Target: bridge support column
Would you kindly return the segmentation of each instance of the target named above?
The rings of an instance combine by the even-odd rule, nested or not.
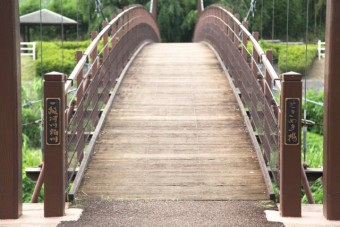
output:
[[[0,91],[0,102],[1,106],[0,117],[0,219],[16,219],[21,216],[22,210],[22,150],[21,107],[21,91],[20,64],[19,27],[18,0],[0,0],[0,21],[1,25],[0,46],[1,53],[0,56],[1,76]]]
[[[281,75],[282,83],[282,89],[280,99],[281,112],[279,122],[280,120],[280,212],[282,217],[301,217],[301,114],[302,84],[301,80],[302,78],[301,74],[291,72]]]
[[[65,201],[66,197],[65,190],[65,143],[65,109],[66,105],[65,86],[66,76],[63,74],[54,72],[44,75],[44,127],[45,137],[44,166],[45,170],[44,177],[44,217],[57,217],[65,215]]]
[[[340,131],[340,94],[339,90],[340,84],[340,76],[339,78],[340,68],[339,62],[340,54],[340,42],[339,38],[340,32],[340,26],[339,22],[340,18],[340,1],[336,0],[327,0],[326,39],[325,79],[324,122],[324,170],[323,174],[324,196],[324,216],[330,220],[340,220],[340,141],[339,137]]]

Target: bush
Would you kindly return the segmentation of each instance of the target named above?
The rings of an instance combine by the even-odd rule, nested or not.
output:
[[[42,53],[41,51],[41,47],[42,46],[38,45],[37,52],[38,59],[37,59],[35,67],[37,75],[44,74],[54,71],[61,72],[70,75],[76,64],[76,50],[80,50],[84,51],[89,45],[91,41],[86,41],[78,42],[74,41],[72,42],[68,41],[63,43],[59,42],[43,42],[42,47]],[[41,65],[41,52],[42,54],[42,68]]]
[[[289,45],[288,50],[288,59],[287,70],[286,67],[286,61],[287,63],[286,54],[286,47],[285,45],[281,45],[279,52],[278,62],[280,71],[282,72],[286,72],[292,71],[300,73],[304,75],[305,73],[306,63],[306,59],[305,55],[306,53],[306,49],[305,45]],[[315,45],[309,45],[308,48],[307,69],[311,66],[314,60],[317,56],[317,46]]]
[[[317,133],[321,135],[323,135],[323,115],[324,107],[313,103],[307,102],[307,119],[315,122],[315,125],[311,126],[308,127],[309,130]],[[325,93],[314,90],[309,90],[307,93],[307,99],[317,102],[323,103],[324,101],[324,94]]]

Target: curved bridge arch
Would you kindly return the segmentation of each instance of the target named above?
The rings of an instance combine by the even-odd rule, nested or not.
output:
[[[257,131],[257,135],[263,146],[263,152],[260,148],[254,135],[253,138],[253,143],[257,151],[259,161],[260,161],[263,174],[266,178],[269,194],[274,195],[267,169],[265,162],[270,165],[275,181],[279,186],[279,161],[278,157],[279,145],[278,122],[279,103],[275,99],[273,85],[279,93],[281,90],[281,83],[274,83],[279,78],[271,63],[272,56],[271,51],[264,52],[257,41],[258,39],[258,33],[251,34],[247,29],[247,22],[240,23],[239,18],[241,17],[222,5],[213,5],[206,8],[202,13],[196,26],[193,42],[207,42],[217,52],[222,62],[231,77],[233,82],[239,91],[242,103],[249,112],[252,126]],[[252,50],[248,51],[248,40]]]
[[[109,23],[103,21],[103,29],[98,35],[95,31],[91,34],[92,42],[84,53],[77,51],[77,65],[66,81],[66,75],[55,73],[45,74],[45,132],[46,137],[45,154],[45,176],[52,172],[61,176],[45,177],[45,203],[53,206],[60,201],[51,195],[56,193],[54,188],[59,188],[59,197],[64,194],[63,190],[67,191],[70,189],[69,195],[72,199],[78,188],[82,179],[84,171],[92,155],[95,142],[105,118],[105,114],[110,107],[114,93],[117,88],[131,57],[145,45],[154,42],[160,42],[160,35],[158,27],[153,16],[142,5],[130,5],[118,13]],[[49,104],[47,100],[52,98],[59,99],[61,103],[59,113],[66,113],[60,115],[60,125],[55,129],[51,128],[49,112],[46,108]],[[61,149],[66,151],[56,153],[51,152],[57,144],[49,144],[49,140],[58,141]],[[56,160],[62,160],[65,152],[66,156],[65,164],[55,164]],[[58,130],[59,135],[53,138],[48,132]],[[60,82],[61,87],[51,83],[56,80]],[[67,176],[66,183],[61,181],[63,175]],[[55,215],[54,209],[46,207]],[[75,178],[72,188],[70,182]]]

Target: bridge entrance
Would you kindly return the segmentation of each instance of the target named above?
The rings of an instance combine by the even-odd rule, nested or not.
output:
[[[151,44],[145,47],[133,62],[122,83],[106,120],[105,126],[97,142],[94,155],[83,180],[83,184],[77,196],[97,196],[114,199],[213,200],[268,200],[269,198],[262,174],[240,110],[232,89],[220,64],[211,49],[206,44]]]

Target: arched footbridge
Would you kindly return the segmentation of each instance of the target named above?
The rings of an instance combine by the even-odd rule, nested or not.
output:
[[[259,35],[255,32],[251,34],[247,29],[247,22],[240,23],[239,15],[220,5],[213,5],[205,9],[199,6],[200,17],[196,26],[193,43],[160,43],[161,39],[155,19],[155,11],[148,12],[140,5],[131,5],[118,13],[110,23],[104,22],[101,33],[92,33],[92,43],[85,52],[77,52],[78,63],[70,77],[54,72],[45,75],[45,111],[45,149],[44,160],[45,216],[63,215],[65,192],[70,200],[76,197],[102,197],[120,200],[140,199],[153,200],[268,200],[274,197],[272,179],[280,187],[281,205],[289,208],[287,212],[296,212],[299,208],[296,202],[300,203],[301,171],[300,143],[301,74],[287,73],[278,77],[271,64],[273,53],[263,51],[257,42]],[[74,88],[75,94],[69,93]]]

